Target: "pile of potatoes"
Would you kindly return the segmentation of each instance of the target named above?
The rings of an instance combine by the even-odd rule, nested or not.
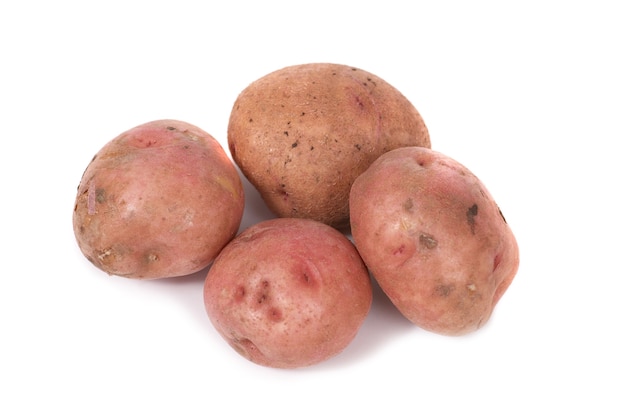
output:
[[[79,249],[92,264],[108,274],[139,279],[155,279],[188,275],[209,267],[202,296],[210,322],[231,347],[253,363],[276,368],[297,368],[317,364],[342,352],[355,337],[372,307],[372,281],[376,281],[398,310],[416,326],[441,335],[459,336],[483,327],[517,272],[520,257],[516,239],[491,194],[472,172],[454,159],[432,149],[429,133],[420,114],[403,94],[379,77],[358,68],[333,63],[314,63],[284,67],[253,82],[236,97],[228,124],[228,145],[231,158],[212,136],[196,126],[177,120],[156,120],[134,127],[105,144],[89,163],[78,186],[73,215],[73,228]],[[274,216],[238,233],[244,212],[244,191],[238,169],[256,188]]]

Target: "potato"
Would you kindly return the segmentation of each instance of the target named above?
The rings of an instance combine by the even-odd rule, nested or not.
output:
[[[124,277],[150,279],[181,276],[197,272],[210,264],[222,248],[236,235],[243,215],[244,201],[243,185],[235,166],[219,143],[210,135],[197,127],[182,121],[158,120],[135,127],[123,133],[103,146],[86,168],[78,187],[73,216],[74,233],[80,249],[87,259],[104,272]]]
[[[344,235],[327,225],[313,220],[288,218],[272,218],[251,226],[229,243],[215,260],[207,275],[204,290],[205,307],[210,320],[222,337],[242,356],[259,365],[277,368],[299,368],[319,363],[342,352],[355,337],[369,311],[372,301],[372,289],[368,271],[354,246]]]
[[[354,183],[350,194],[351,230],[355,244],[363,259],[381,288],[404,316],[417,325],[427,330],[445,335],[461,335],[478,329],[489,319],[493,309],[513,280],[519,265],[519,253],[516,239],[494,200],[480,180],[464,166],[447,156],[427,148],[408,147],[391,151],[378,158]]]
[[[341,229],[349,225],[349,192],[353,180],[384,152],[402,146],[417,146],[430,147],[429,134],[422,118],[412,103],[395,88],[380,78],[368,72],[350,66],[328,63],[312,63],[287,67],[268,74],[252,83],[241,92],[233,105],[228,126],[228,143],[231,154],[243,173],[256,188],[271,211],[278,216],[313,219]]]

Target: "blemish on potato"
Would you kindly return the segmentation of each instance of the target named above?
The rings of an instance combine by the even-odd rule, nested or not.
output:
[[[499,214],[505,223],[507,223],[507,222],[502,212],[499,207],[497,207],[498,211]]]
[[[231,345],[238,353],[247,358],[250,358],[252,353],[257,352],[257,347],[250,339],[233,337],[232,340],[229,341]]]
[[[472,234],[475,234],[475,218],[478,212],[478,208],[477,204],[475,204],[468,208],[467,212],[466,210],[466,215],[467,221],[470,226]]]
[[[419,237],[419,241],[422,246],[427,248],[428,249],[434,249],[438,244],[437,240],[432,236],[428,234],[422,233]]]
[[[95,181],[91,180],[88,187],[87,203],[88,215],[92,215],[96,213],[95,204],[96,206],[96,189],[94,186],[94,182]]]
[[[495,256],[493,264],[493,271],[495,271],[500,264],[502,257],[502,253],[500,253]]]
[[[281,310],[275,307],[271,307],[268,311],[270,319],[273,321],[277,322],[282,320],[283,317],[282,314]]]
[[[467,285],[467,287],[468,291],[473,292],[477,290],[476,285],[472,283],[472,284]]]
[[[395,256],[403,253],[405,249],[405,245],[403,243],[401,246],[394,250],[392,254]]]
[[[96,202],[99,203],[103,203],[106,201],[106,197],[105,190],[102,188],[98,188],[96,191]]]
[[[257,299],[257,303],[261,304],[265,302],[268,298],[269,281],[265,280],[263,280],[260,285],[260,288]]]
[[[238,286],[235,291],[234,297],[235,301],[240,301],[244,299],[246,295],[246,290],[244,286]]]
[[[99,252],[97,256],[100,261],[101,259],[101,261],[108,257],[112,254],[112,250],[110,247]]]
[[[435,287],[434,294],[441,297],[447,297],[453,292],[455,288],[454,285],[450,285],[440,284]]]
[[[412,212],[414,205],[413,200],[410,198],[408,198],[403,204],[403,206],[404,210],[408,212]]]

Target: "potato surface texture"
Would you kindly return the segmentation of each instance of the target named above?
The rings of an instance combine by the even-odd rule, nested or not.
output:
[[[248,228],[226,246],[209,270],[204,287],[204,300],[208,316],[218,332],[240,355],[259,365],[284,369],[304,367],[319,363],[342,352],[355,337],[369,311],[372,301],[372,289],[368,271],[352,243],[341,233],[325,224],[305,219],[275,218],[258,223]]]
[[[367,266],[383,290],[402,314],[415,324],[427,330],[445,335],[460,335],[477,330],[490,318],[493,309],[513,280],[519,266],[519,252],[516,239],[491,195],[479,179],[463,165],[449,157],[433,150],[419,147],[408,147],[391,151],[380,157],[354,182],[350,197],[352,233],[355,244]]]
[[[401,146],[417,146],[430,147],[430,138],[423,119],[411,102],[389,83],[366,71],[345,65],[326,63],[312,63],[287,67],[268,74],[252,83],[240,93],[233,106],[228,127],[228,144],[234,160],[247,178],[257,189],[269,208],[279,217],[309,218],[341,229],[349,225],[349,194],[352,181],[378,157],[385,152]]]
[[[79,184],[73,216],[74,233],[81,251],[96,266],[109,274],[132,278],[151,279],[182,276],[196,272],[208,266],[227,243],[236,235],[243,215],[244,203],[243,185],[235,166],[219,143],[210,135],[197,127],[182,121],[170,120],[159,120],[146,123],[126,131],[103,146],[87,167]]]

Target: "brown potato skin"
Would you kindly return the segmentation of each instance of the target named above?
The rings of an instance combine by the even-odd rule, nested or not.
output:
[[[460,163],[441,153],[421,147],[408,147],[391,151],[380,157],[354,182],[350,197],[352,233],[355,244],[363,259],[382,289],[402,314],[415,324],[427,330],[445,335],[462,335],[479,329],[489,318],[495,306],[513,280],[519,266],[519,251],[516,239],[494,200],[480,180]]]
[[[257,189],[271,211],[280,217],[310,218],[341,229],[349,225],[349,193],[352,182],[379,156],[389,150],[403,146],[417,146],[430,147],[430,137],[423,119],[411,102],[395,88],[380,78],[366,71],[345,65],[329,63],[311,63],[287,67],[268,74],[252,83],[240,93],[233,106],[228,127],[228,142],[231,154],[243,173]]]
[[[204,299],[207,314],[217,331],[240,355],[257,364],[269,367],[287,369],[304,367],[319,363],[340,353],[353,340],[369,311],[372,301],[372,291],[369,273],[353,244],[342,234],[325,224],[306,219],[274,218],[249,227],[226,246],[209,270],[204,287]]]
[[[73,216],[74,233],[81,251],[96,267],[112,275],[142,279],[151,279],[182,276],[196,272],[208,266],[226,244],[236,235],[243,215],[244,203],[243,185],[235,166],[219,143],[210,135],[199,128],[183,121],[169,120],[157,120],[140,125],[123,133],[103,146],[86,168],[78,187]]]

